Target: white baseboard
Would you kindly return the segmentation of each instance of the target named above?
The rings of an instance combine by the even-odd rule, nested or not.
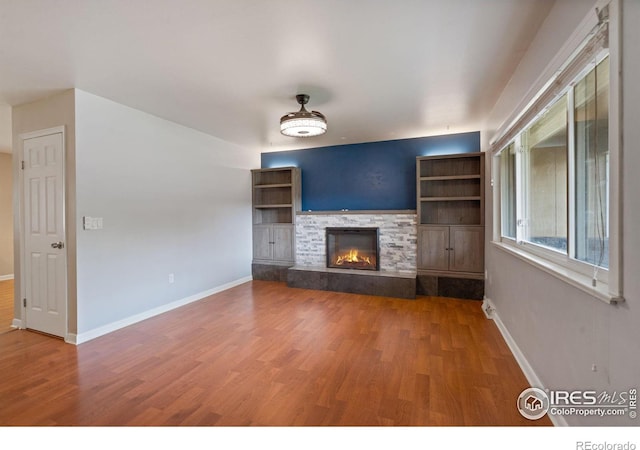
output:
[[[247,282],[252,280],[251,275],[225,284],[190,296],[143,312],[99,327],[88,331],[77,334],[69,333],[65,336],[65,342],[78,345],[104,335],[125,327],[188,304],[200,300],[209,296]]]
[[[506,327],[500,318],[496,308],[492,301],[485,297],[482,305],[482,309],[486,317],[493,320],[525,376],[531,387],[536,387],[544,390],[545,388],[540,379],[522,352]],[[555,426],[568,426],[565,417],[558,415],[547,415]]]
[[[13,280],[14,278],[14,274],[9,274],[5,275],[0,275],[0,281]]]
[[[22,323],[22,321],[23,320],[14,318],[11,325],[12,328],[21,329],[23,328]]]

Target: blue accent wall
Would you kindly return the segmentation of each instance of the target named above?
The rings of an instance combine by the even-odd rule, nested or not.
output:
[[[271,168],[293,166],[301,168],[302,184],[302,209],[306,211],[367,210],[393,210],[416,209],[416,157],[423,156],[476,152],[480,151],[480,131],[459,134],[336,146],[268,153],[261,153],[261,168]]]

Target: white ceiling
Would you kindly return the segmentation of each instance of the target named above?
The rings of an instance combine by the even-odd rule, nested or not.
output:
[[[481,130],[501,92],[553,4],[551,0],[93,0],[0,0],[0,102],[17,105],[75,87],[241,145],[267,151]],[[279,117],[298,108],[294,97],[298,92],[311,95],[308,109],[320,110],[328,118],[329,130],[323,137],[303,139],[284,137],[279,132]]]

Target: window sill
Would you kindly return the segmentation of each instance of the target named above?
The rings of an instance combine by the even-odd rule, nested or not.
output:
[[[609,285],[600,281],[594,288],[591,278],[568,268],[538,256],[501,242],[492,241],[492,244],[497,248],[520,259],[557,278],[579,289],[593,297],[608,304],[614,304],[625,301],[623,297],[609,292]]]

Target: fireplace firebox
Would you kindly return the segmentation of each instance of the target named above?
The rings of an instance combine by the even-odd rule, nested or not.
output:
[[[379,228],[363,228],[359,227],[341,228],[327,228],[326,230],[326,255],[327,259],[326,263],[328,268],[367,270],[379,271]]]

